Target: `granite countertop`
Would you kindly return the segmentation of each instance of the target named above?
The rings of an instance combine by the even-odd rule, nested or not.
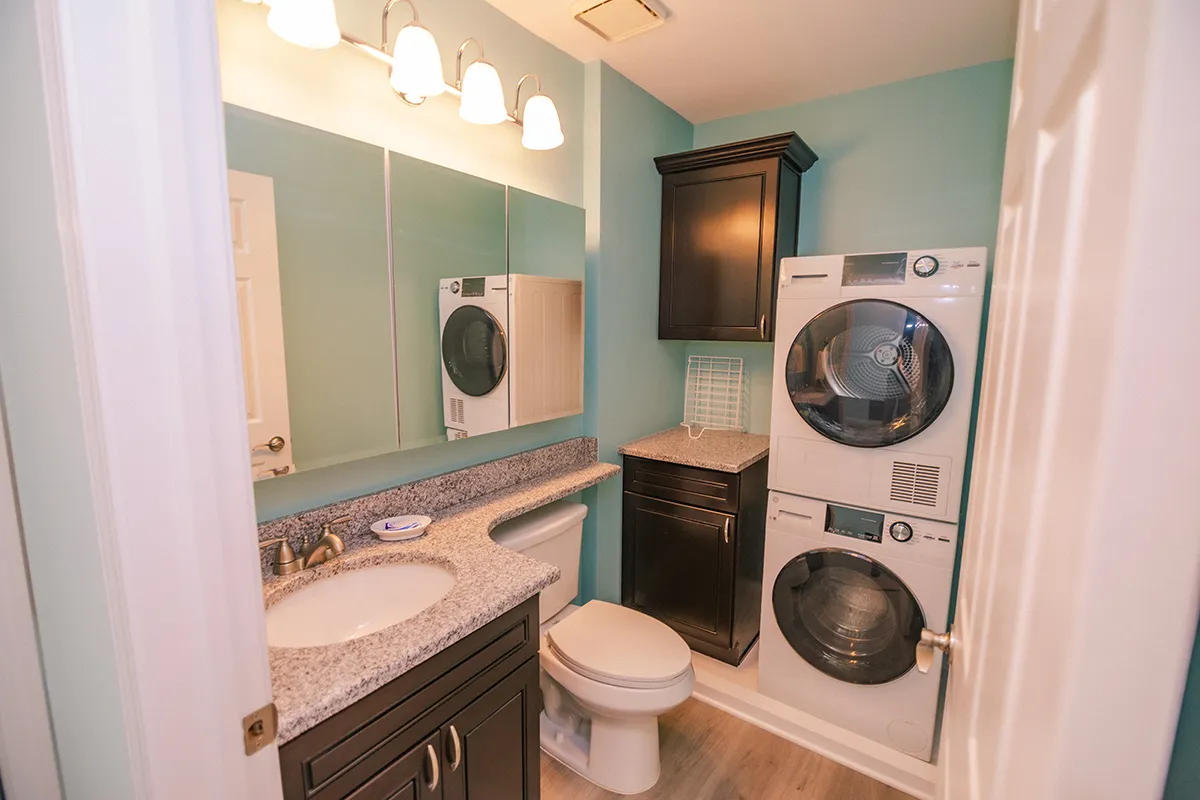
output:
[[[269,648],[272,687],[279,716],[278,744],[283,744],[350,705],[534,595],[560,578],[557,568],[496,545],[487,534],[500,523],[596,484],[620,472],[616,465],[592,462],[514,485],[430,514],[434,519],[425,536],[413,542],[389,543],[367,540],[357,546],[349,545],[343,555],[328,563],[292,576],[273,577],[264,582],[264,600],[267,608],[304,585],[340,572],[392,562],[424,562],[443,566],[454,573],[458,582],[447,596],[414,617],[363,638],[328,646],[307,648]]]
[[[769,449],[769,436],[749,434],[733,431],[708,430],[694,440],[685,426],[678,426],[625,444],[617,448],[620,454],[731,473],[737,473],[767,456]]]

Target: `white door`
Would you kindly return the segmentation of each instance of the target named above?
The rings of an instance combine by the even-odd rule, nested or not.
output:
[[[1191,0],[1026,0],[1022,1],[988,340],[946,710],[940,751],[938,796],[950,800],[1156,800],[1160,797],[1196,622],[1200,518],[1196,507],[1200,422],[1188,403],[1199,387],[1193,358],[1200,291],[1194,241],[1200,210],[1193,191],[1200,177],[1194,142],[1200,139],[1199,60],[1191,40],[1200,29],[1200,5]]]
[[[248,432],[251,445],[251,472],[255,480],[286,474],[294,470],[289,419],[273,183],[270,177],[229,170],[230,209],[243,363]]]

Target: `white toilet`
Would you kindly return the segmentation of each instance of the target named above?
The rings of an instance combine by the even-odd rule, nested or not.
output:
[[[560,502],[536,510],[496,527],[491,536],[498,544],[559,567],[563,577],[540,596],[542,689],[545,709],[540,718],[541,749],[592,782],[619,794],[635,794],[653,787],[660,775],[658,717],[689,698],[695,681],[690,650],[682,638],[662,622],[623,606],[594,600],[581,607],[569,604],[578,592],[579,562],[586,505]]]

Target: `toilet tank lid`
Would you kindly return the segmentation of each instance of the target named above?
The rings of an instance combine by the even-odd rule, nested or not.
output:
[[[588,510],[585,504],[559,501],[536,509],[499,525],[491,531],[491,538],[497,543],[509,549],[521,551],[541,543],[565,531],[585,518]]]

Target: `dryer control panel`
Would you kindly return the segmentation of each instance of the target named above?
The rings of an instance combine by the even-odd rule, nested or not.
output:
[[[957,525],[853,507],[772,491],[768,503],[767,528],[798,534],[830,546],[855,550],[870,555],[883,553],[891,557],[950,567],[954,564],[957,541]]]

